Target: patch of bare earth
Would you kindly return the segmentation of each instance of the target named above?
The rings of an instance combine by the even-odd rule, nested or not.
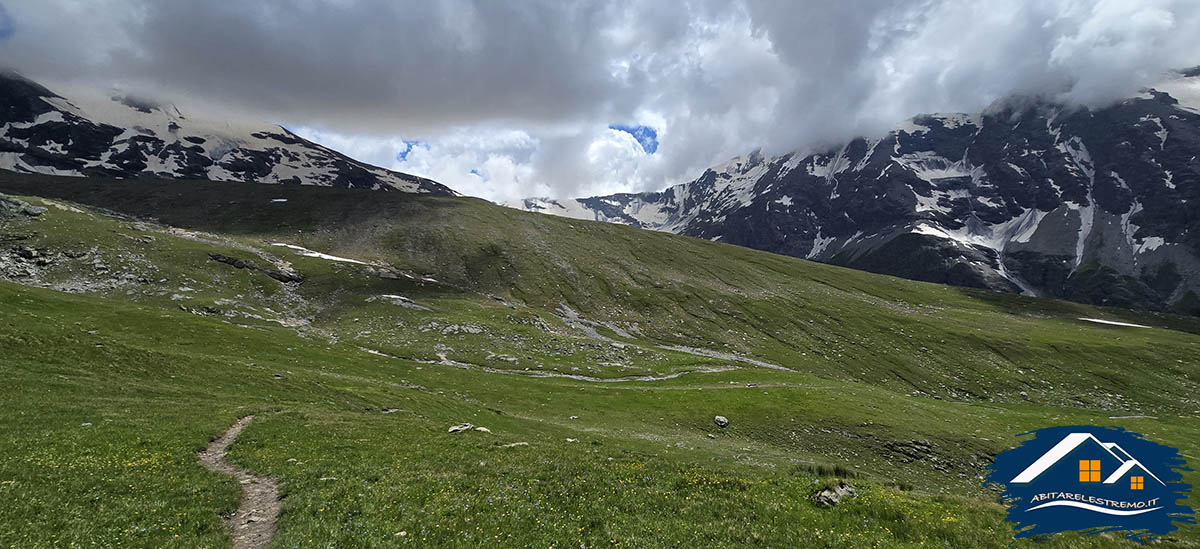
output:
[[[199,460],[206,469],[232,476],[240,483],[243,491],[241,501],[236,513],[225,521],[231,532],[234,549],[256,549],[268,546],[276,530],[280,507],[278,481],[273,478],[254,475],[232,464],[227,458],[228,448],[254,417],[248,415],[237,422],[199,454]]]

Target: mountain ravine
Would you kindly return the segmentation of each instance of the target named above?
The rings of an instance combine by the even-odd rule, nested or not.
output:
[[[757,151],[708,170],[693,181],[652,193],[624,194],[567,200],[528,199],[509,206],[564,216],[608,221],[724,242],[911,279],[1066,299],[1080,302],[1200,314],[1200,160],[1199,78],[1184,76],[1142,94],[1099,109],[1071,108],[1031,99],[1009,99],[979,114],[944,114],[916,116],[880,139],[857,138],[834,150],[808,155],[794,153],[768,158]]]

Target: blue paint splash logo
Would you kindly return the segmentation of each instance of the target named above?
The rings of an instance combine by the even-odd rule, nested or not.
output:
[[[1192,509],[1182,503],[1192,486],[1182,482],[1182,473],[1190,470],[1178,450],[1148,440],[1142,435],[1116,427],[1060,426],[1031,431],[1018,436],[1034,435],[1019,446],[998,455],[985,482],[1005,486],[999,501],[1008,504],[1007,520],[1015,526],[1017,538],[1048,537],[1060,532],[1073,531],[1090,534],[1123,530],[1128,538],[1144,543],[1177,529],[1179,525],[1196,523]]]

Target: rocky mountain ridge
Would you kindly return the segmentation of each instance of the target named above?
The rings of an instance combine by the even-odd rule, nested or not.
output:
[[[434,181],[365,164],[325,147],[302,138],[278,125],[186,115],[174,106],[123,95],[66,98],[37,83],[13,73],[1,73],[0,78],[0,169],[25,173],[129,178],[148,177],[347,187],[451,195],[455,192]]]
[[[836,149],[814,154],[791,153],[769,158],[757,151],[708,170],[695,180],[652,193],[621,194],[569,200],[528,199],[509,206],[563,216],[608,221],[713,240],[912,279],[1061,298],[1090,303],[1200,313],[1200,121],[1200,78],[1183,76],[1159,90],[1153,89],[1101,109],[1073,108],[1028,98],[1003,101],[984,112],[916,116],[881,138],[857,138]]]

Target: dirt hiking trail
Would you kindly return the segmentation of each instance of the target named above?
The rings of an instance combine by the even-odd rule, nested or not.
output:
[[[225,521],[231,533],[234,549],[260,549],[268,546],[276,530],[280,507],[278,482],[275,478],[257,476],[235,466],[227,460],[227,449],[255,416],[246,416],[230,427],[222,436],[211,442],[207,448],[199,453],[199,460],[206,469],[232,476],[239,482],[243,491],[241,501],[235,514]]]

